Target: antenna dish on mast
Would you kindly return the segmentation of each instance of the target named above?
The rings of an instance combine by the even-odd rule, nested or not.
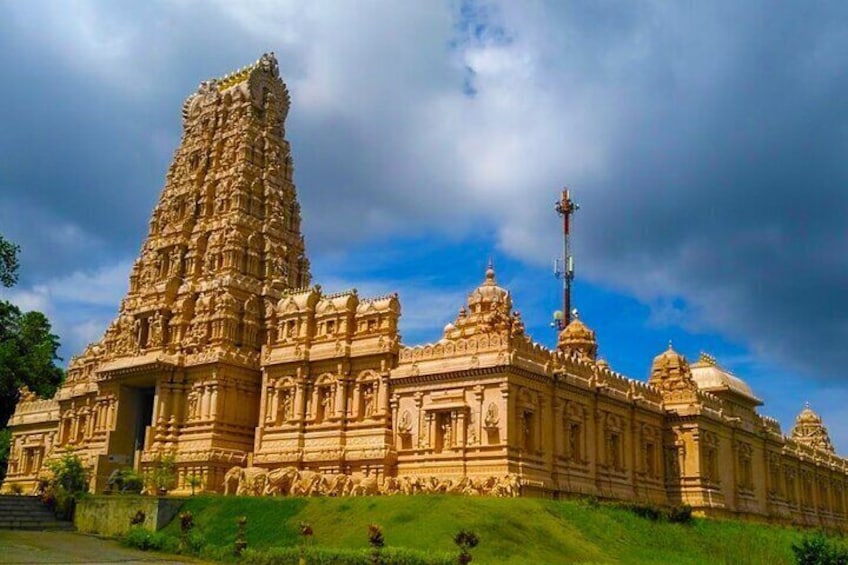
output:
[[[576,317],[576,311],[572,313],[571,302],[571,285],[574,278],[574,259],[571,252],[570,239],[570,226],[572,214],[579,209],[579,205],[571,199],[569,188],[563,188],[560,201],[555,203],[555,210],[562,217],[563,225],[563,248],[562,256],[554,261],[554,276],[563,281],[563,308],[554,313],[554,319],[551,325],[561,331],[570,323],[572,316]]]

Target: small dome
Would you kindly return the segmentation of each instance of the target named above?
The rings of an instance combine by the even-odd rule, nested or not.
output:
[[[687,360],[683,355],[674,350],[671,341],[669,341],[668,347],[665,351],[654,358],[652,365],[655,368],[681,369],[685,368],[688,372],[689,366]]]
[[[816,424],[821,425],[822,421],[821,417],[816,414],[807,404],[796,418],[796,424]]]
[[[469,309],[473,312],[484,306],[505,304],[508,311],[511,307],[511,298],[509,292],[505,289],[497,285],[495,278],[495,273],[492,262],[490,260],[485,275],[485,279],[482,284],[469,294],[468,299],[468,303]]]
[[[685,356],[675,351],[672,346],[670,341],[668,349],[654,358],[648,383],[666,391],[683,390],[681,389],[694,390],[696,386],[692,379],[691,371]]]
[[[446,324],[444,328],[444,332],[447,333],[454,331],[457,327],[452,323],[450,322]]]
[[[835,451],[829,436],[827,429],[824,425],[820,416],[813,411],[807,404],[796,419],[795,425],[791,433],[791,437],[797,442],[816,449],[820,449],[833,454]]]
[[[581,356],[595,361],[597,353],[597,343],[594,331],[590,330],[582,321],[575,317],[559,334],[557,348],[566,353],[571,352],[576,353]]]

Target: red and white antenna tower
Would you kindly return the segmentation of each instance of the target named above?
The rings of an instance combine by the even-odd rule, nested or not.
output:
[[[554,273],[555,277],[562,280],[563,288],[563,310],[554,312],[553,326],[560,330],[564,329],[572,320],[573,312],[571,304],[571,289],[574,276],[574,259],[571,251],[570,234],[571,215],[579,209],[579,205],[571,199],[569,188],[563,188],[561,198],[555,205],[555,209],[562,219],[563,225],[563,250],[562,257],[554,261]]]

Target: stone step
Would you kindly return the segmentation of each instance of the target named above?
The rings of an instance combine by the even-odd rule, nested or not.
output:
[[[36,521],[32,522],[10,521],[4,521],[0,520],[0,530],[4,529],[19,530],[52,530],[70,531],[74,529],[72,523],[55,520],[53,521]]]
[[[74,526],[70,522],[58,520],[49,508],[43,503],[39,497],[31,496],[0,495],[0,529],[37,530],[72,530]]]

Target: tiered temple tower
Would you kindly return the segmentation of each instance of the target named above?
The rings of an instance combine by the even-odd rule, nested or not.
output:
[[[178,452],[179,483],[191,475],[216,484],[227,468],[246,461],[246,454],[252,452],[259,411],[260,385],[260,352],[269,328],[267,314],[286,289],[308,285],[310,277],[300,226],[301,218],[295,190],[291,152],[284,135],[284,123],[289,107],[289,93],[279,77],[276,58],[270,53],[248,67],[220,79],[204,82],[183,104],[183,138],[167,174],[165,187],[151,217],[149,234],[131,271],[129,291],[103,339],[71,362],[66,383],[58,395],[62,418],[57,444],[68,447],[80,445],[94,457],[98,484],[115,468],[131,463],[140,456],[143,469],[167,452]]]

